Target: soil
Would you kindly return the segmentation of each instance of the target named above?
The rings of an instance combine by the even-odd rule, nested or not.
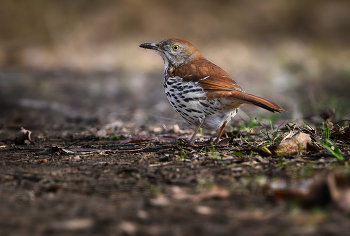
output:
[[[38,97],[30,97],[30,105],[23,105],[23,99],[31,96],[29,92],[21,87],[16,94],[3,88],[0,135],[0,235],[233,235],[345,235],[350,229],[348,211],[330,200],[331,189],[316,191],[311,201],[300,198],[303,186],[310,192],[314,191],[309,182],[331,173],[340,173],[346,177],[349,172],[348,162],[350,151],[349,139],[332,139],[346,160],[340,161],[322,147],[283,157],[264,153],[257,143],[261,141],[265,127],[261,126],[251,127],[251,137],[247,130],[239,133],[228,131],[222,144],[214,147],[207,140],[214,135],[207,130],[200,136],[196,146],[188,146],[186,140],[191,131],[168,122],[164,125],[147,119],[142,124],[125,119],[121,116],[113,123],[109,123],[101,118],[111,110],[111,99],[105,97],[91,98],[83,96],[84,92],[77,84],[80,77],[69,73],[57,76],[68,83],[76,83],[68,88],[73,90],[60,101],[72,101],[70,111],[75,111],[74,106],[79,106],[78,115],[73,115],[62,106],[56,109],[51,103],[38,102]],[[21,139],[19,132],[22,126],[31,131],[30,141]],[[100,116],[95,114],[94,106],[108,106]],[[45,74],[42,80],[56,81],[57,75]],[[38,73],[29,73],[33,81],[37,81]],[[56,85],[57,93],[67,90]],[[75,82],[69,82],[68,77],[76,78]],[[283,195],[276,194],[281,188]],[[127,112],[133,113],[138,107]],[[51,101],[45,97],[43,101]]]

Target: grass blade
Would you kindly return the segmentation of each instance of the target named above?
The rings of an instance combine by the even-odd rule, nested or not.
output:
[[[326,142],[319,143],[323,146],[323,147],[333,154],[338,160],[343,161],[344,161],[344,158],[341,153],[337,146],[334,145],[333,142],[328,139],[326,139]]]

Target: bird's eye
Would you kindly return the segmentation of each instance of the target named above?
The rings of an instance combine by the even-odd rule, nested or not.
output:
[[[174,49],[175,51],[179,49],[179,46],[178,45],[174,45],[173,47],[173,51]]]

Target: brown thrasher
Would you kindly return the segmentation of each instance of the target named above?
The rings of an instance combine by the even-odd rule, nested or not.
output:
[[[189,142],[192,146],[195,137],[201,126],[211,129],[217,129],[221,127],[214,144],[217,144],[224,129],[233,116],[235,116],[239,107],[245,104],[249,104],[261,107],[272,112],[278,112],[285,111],[281,107],[274,103],[259,97],[245,93],[237,83],[222,69],[206,59],[194,46],[185,40],[172,38],[163,40],[159,43],[144,43],[139,46],[143,48],[157,50],[162,57],[165,63],[164,78],[164,86],[166,95],[173,108],[191,125],[197,127]]]

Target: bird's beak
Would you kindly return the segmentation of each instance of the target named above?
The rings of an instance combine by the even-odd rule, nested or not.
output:
[[[144,43],[140,45],[139,46],[139,47],[147,49],[159,50],[159,44],[155,43]]]

